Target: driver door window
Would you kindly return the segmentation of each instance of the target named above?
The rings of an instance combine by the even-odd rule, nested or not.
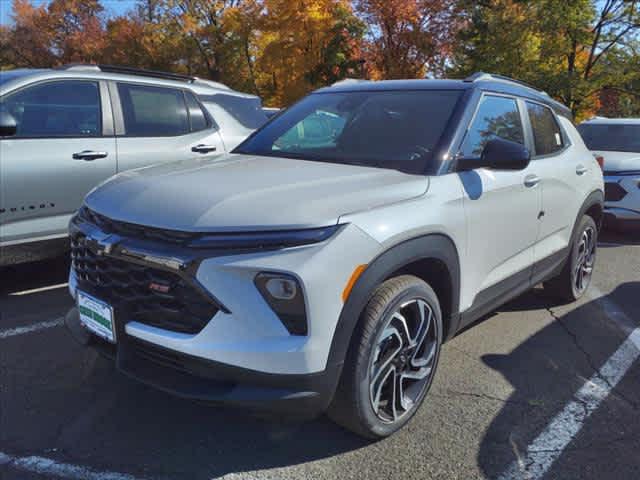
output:
[[[460,152],[465,157],[480,157],[483,149],[488,141],[498,138],[524,144],[524,134],[521,119],[516,100],[504,97],[487,95],[482,98],[474,119],[467,133]]]
[[[16,138],[95,137],[102,135],[100,94],[97,82],[66,80],[55,82],[49,82],[24,89],[2,100],[2,109],[12,115],[16,122],[17,126]]]

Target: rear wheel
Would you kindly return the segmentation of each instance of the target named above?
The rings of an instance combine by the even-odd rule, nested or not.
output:
[[[544,283],[544,288],[564,301],[574,301],[582,297],[590,285],[596,259],[598,231],[595,221],[589,216],[585,215],[581,220],[573,240],[569,259],[562,271],[558,276]]]
[[[404,426],[416,412],[430,388],[438,362],[442,337],[442,319],[438,299],[429,285],[414,276],[402,275],[386,281],[377,288],[363,312],[347,356],[338,390],[329,411],[329,416],[342,426],[362,436],[375,439],[386,437]]]

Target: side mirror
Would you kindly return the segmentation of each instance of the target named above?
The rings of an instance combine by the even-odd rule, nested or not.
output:
[[[0,111],[0,137],[7,137],[14,136],[17,132],[17,123],[14,117],[9,113],[5,111]]]
[[[487,142],[481,154],[480,158],[474,157],[475,158],[462,157],[457,159],[457,166],[458,171],[471,170],[479,168],[487,168],[495,170],[524,170],[529,165],[531,156],[529,150],[521,144],[503,139],[497,138]]]

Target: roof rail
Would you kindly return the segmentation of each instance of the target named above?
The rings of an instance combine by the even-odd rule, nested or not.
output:
[[[113,73],[142,76],[193,83],[197,77],[169,72],[164,72],[152,70],[141,69],[132,67],[108,65],[101,64],[97,65],[89,64],[70,64],[55,68],[59,70],[74,71],[87,71]]]
[[[60,66],[54,67],[54,70],[77,71],[88,71],[99,72],[100,68],[97,65],[91,64],[73,63],[71,64],[67,64]]]
[[[513,83],[535,90],[543,94],[548,96],[548,93],[530,84],[523,81],[517,80],[510,77],[498,74],[493,74],[479,71],[475,73],[468,77],[463,80],[466,82],[472,82],[486,80],[495,80]]]
[[[195,83],[205,85],[214,88],[228,90],[233,90],[228,86],[220,82],[218,82],[206,79],[203,79],[199,77],[194,77],[193,83]]]
[[[369,80],[353,78],[346,78],[341,80],[337,81],[332,84],[331,83],[331,87],[342,85],[344,85],[358,83],[368,82]]]

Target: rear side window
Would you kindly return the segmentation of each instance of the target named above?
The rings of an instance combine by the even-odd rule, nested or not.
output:
[[[98,82],[74,81],[62,81],[50,82],[26,88],[3,99],[0,103],[2,109],[14,117],[17,125],[17,134],[12,138],[55,137],[93,137],[102,135],[100,94]]]
[[[144,136],[148,137],[161,136],[176,136],[188,133],[190,129],[185,97],[182,90],[167,88],[119,83],[118,88],[123,110],[126,135],[131,136]]]
[[[590,150],[624,152],[640,153],[640,124],[580,124],[578,129],[584,140],[587,146]]]
[[[203,102],[210,112],[214,111],[218,107],[223,110],[242,126],[248,129],[256,129],[263,125],[267,119],[266,115],[262,110],[262,105],[260,99],[252,97],[246,97],[219,93],[212,95],[200,95],[199,99]]]
[[[524,137],[523,128],[516,100],[505,97],[486,95],[482,99],[474,119],[467,133],[461,149],[461,154],[466,157],[479,157],[488,141],[498,138],[524,144]]]
[[[209,122],[205,113],[193,94],[189,92],[185,92],[185,96],[189,113],[190,124],[190,128],[191,132],[195,132],[199,131],[204,130],[209,127]]]
[[[533,132],[536,155],[540,156],[552,154],[561,150],[564,148],[564,142],[560,128],[553,114],[549,108],[542,105],[529,102],[526,102],[528,114]]]

